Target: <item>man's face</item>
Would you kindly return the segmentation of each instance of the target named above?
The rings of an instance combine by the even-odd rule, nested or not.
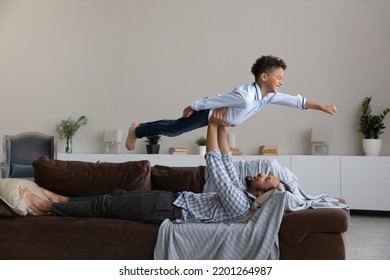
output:
[[[271,92],[275,93],[279,92],[279,90],[283,83],[284,77],[284,70],[281,68],[276,68],[271,71],[272,72],[266,73],[262,73],[260,76],[260,80],[262,92],[266,94],[270,93]]]
[[[248,186],[249,187],[255,191],[259,191],[261,193],[265,192],[276,187],[280,185],[280,180],[275,176],[271,173],[267,174],[263,173],[259,173],[258,175],[254,176],[247,176],[246,179]]]

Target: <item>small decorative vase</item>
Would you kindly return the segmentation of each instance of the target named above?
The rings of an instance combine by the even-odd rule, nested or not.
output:
[[[160,145],[158,144],[149,144],[151,145],[146,145],[147,153],[148,154],[159,154]]]
[[[198,146],[199,148],[199,154],[203,156],[206,154],[206,146],[202,145]]]
[[[365,153],[366,156],[379,156],[381,149],[382,143],[382,139],[363,139],[363,149]]]
[[[71,154],[72,152],[72,139],[71,137],[67,137],[66,140],[66,144],[65,151],[67,154]]]

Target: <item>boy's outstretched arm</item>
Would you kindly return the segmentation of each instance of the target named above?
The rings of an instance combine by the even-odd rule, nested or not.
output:
[[[307,109],[311,109],[318,110],[322,111],[331,115],[335,115],[337,111],[337,109],[335,105],[322,105],[317,103],[310,100],[306,100],[305,104],[305,108]]]

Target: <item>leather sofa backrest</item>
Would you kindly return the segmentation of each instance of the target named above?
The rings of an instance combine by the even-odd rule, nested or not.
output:
[[[189,167],[171,167],[159,165],[154,165],[151,170],[151,174],[152,190],[164,190],[173,192],[190,191],[198,193],[203,191],[203,187],[205,183],[204,174],[205,170],[205,166]]]
[[[34,180],[38,185],[56,193],[68,196],[86,196],[110,193],[113,189],[119,189],[139,191],[149,191],[151,188],[151,167],[148,160],[119,163],[108,163],[110,162],[95,163],[76,161],[51,160],[46,157],[42,157],[33,162],[34,172]]]
[[[44,187],[53,192],[69,196],[85,196],[109,193],[114,189],[121,189],[138,191],[161,190],[176,192],[185,191],[202,192],[205,183],[204,174],[205,166],[189,167],[172,167],[157,165],[151,167],[149,161],[144,160],[140,161],[132,161],[121,163],[111,163],[107,162],[95,163],[76,161],[51,160],[46,157],[43,157],[33,162],[34,172],[34,180],[40,186]]]

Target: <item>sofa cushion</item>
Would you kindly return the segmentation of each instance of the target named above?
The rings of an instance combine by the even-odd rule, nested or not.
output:
[[[96,195],[108,193],[115,189],[119,189],[139,191],[148,191],[151,187],[150,179],[151,167],[148,160],[119,163],[112,163],[108,162],[96,163],[77,161],[71,161],[51,160],[44,156],[33,162],[35,182],[40,186],[44,187],[56,193],[68,196],[81,196]]]
[[[23,186],[31,190],[34,194],[43,199],[48,200],[46,196],[34,182],[30,180],[9,178],[0,179],[0,199],[14,212],[19,215],[24,216],[28,214],[33,214],[33,212],[28,206],[24,200],[20,198],[19,189],[20,186]],[[6,216],[10,216],[8,212],[5,212]]]
[[[203,191],[203,187],[205,182],[204,175],[205,166],[189,167],[171,167],[160,165],[154,165],[152,168],[151,173],[152,189],[157,190],[163,190],[175,192],[190,191],[198,193]]]

